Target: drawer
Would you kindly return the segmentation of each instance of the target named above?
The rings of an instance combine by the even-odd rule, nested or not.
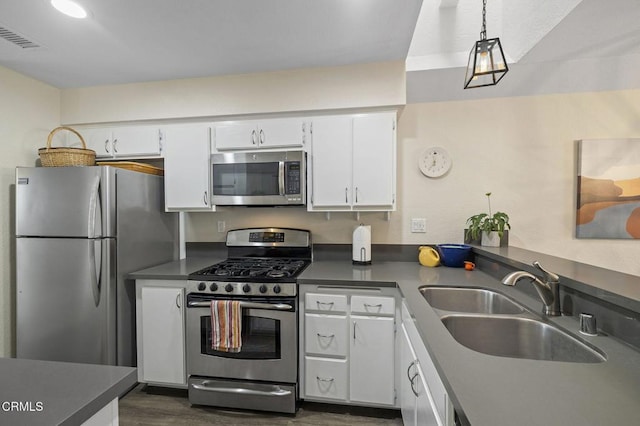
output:
[[[348,338],[348,324],[346,316],[315,314],[305,314],[305,353],[310,354],[343,356],[347,356]]]
[[[347,387],[348,383],[347,364],[346,360],[316,358],[307,356],[305,359],[305,391],[306,397],[316,397],[343,400],[347,399]]]
[[[324,294],[312,293],[307,293],[305,297],[305,308],[307,311],[311,310],[315,311],[328,312],[345,313],[347,309],[347,296],[345,295]]]
[[[378,315],[395,315],[395,298],[391,297],[369,296],[355,295],[351,297],[351,313]]]

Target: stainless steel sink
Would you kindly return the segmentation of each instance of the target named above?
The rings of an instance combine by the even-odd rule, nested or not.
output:
[[[424,286],[419,289],[425,299],[433,308],[450,311],[470,313],[493,314],[520,314],[526,311],[521,305],[509,298],[497,292],[485,289],[478,288],[456,287]]]
[[[549,324],[535,319],[521,317],[466,315],[450,315],[440,318],[455,340],[468,348],[485,354],[504,357],[538,360],[557,361],[583,363],[599,363],[606,360],[605,356],[572,336]]]

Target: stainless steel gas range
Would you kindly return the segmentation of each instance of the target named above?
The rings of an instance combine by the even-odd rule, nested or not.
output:
[[[226,240],[228,259],[189,275],[187,294],[187,365],[189,377],[189,401],[193,404],[293,413],[297,410],[298,390],[298,344],[297,313],[298,307],[296,278],[311,262],[312,252],[310,231],[284,228],[251,228],[229,231]],[[213,301],[238,300],[241,311],[241,349],[237,352],[227,352],[214,349],[212,343],[211,305]]]

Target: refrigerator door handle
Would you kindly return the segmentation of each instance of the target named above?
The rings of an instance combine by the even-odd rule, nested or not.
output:
[[[92,187],[91,194],[89,199],[88,220],[88,238],[96,238],[96,213],[99,207],[98,202],[99,204],[100,199],[99,195],[100,191],[100,176],[96,174]]]
[[[89,261],[91,270],[90,273],[91,286],[93,294],[95,306],[99,306],[101,297],[101,283],[102,261],[102,240],[92,240],[89,245]],[[96,254],[96,246],[99,246],[99,253]]]

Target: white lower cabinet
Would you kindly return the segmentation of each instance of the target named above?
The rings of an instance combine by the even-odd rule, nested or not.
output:
[[[342,287],[334,293],[331,288],[311,285],[300,285],[301,309],[301,392],[303,399],[356,405],[396,407],[395,319],[396,315],[395,288],[361,290]]]
[[[348,344],[347,317],[343,315],[332,316],[323,314],[305,314],[305,353],[326,356],[347,356]]]
[[[404,426],[454,426],[453,408],[449,400],[448,395],[431,359],[411,319],[407,309],[403,302],[401,333],[399,333],[400,355],[399,379],[400,383],[400,404]]]
[[[305,388],[307,397],[315,397],[342,400],[346,400],[348,395],[347,368],[347,359],[334,359],[305,356]]]
[[[138,374],[138,381],[142,383],[149,383],[165,385],[175,387],[186,387],[185,340],[185,321],[184,300],[185,282],[181,281],[159,280],[136,280],[136,311]]]
[[[395,404],[395,394],[394,379],[395,375],[394,362],[394,334],[395,321],[393,317],[375,317],[351,316],[352,330],[350,342],[350,366],[349,377],[351,401],[391,405]]]

